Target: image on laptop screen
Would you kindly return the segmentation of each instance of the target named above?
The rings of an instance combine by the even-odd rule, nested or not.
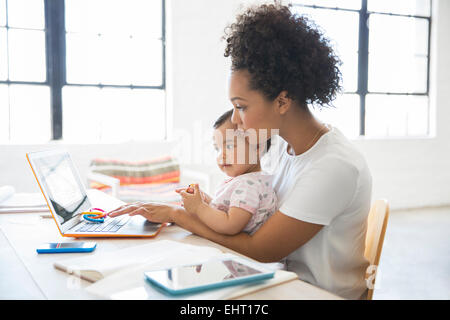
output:
[[[59,223],[63,224],[82,212],[90,209],[91,205],[82,185],[78,177],[68,154],[56,154],[54,155],[35,159],[34,161],[39,170],[40,179],[51,203],[57,216]]]

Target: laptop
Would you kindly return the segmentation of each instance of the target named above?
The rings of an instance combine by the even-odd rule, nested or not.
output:
[[[27,158],[41,191],[45,198],[49,209],[61,235],[67,237],[155,237],[166,224],[153,223],[140,216],[132,216],[124,215],[116,217],[106,217],[103,223],[85,221],[81,212],[86,212],[93,208],[100,208],[108,212],[126,203],[109,196],[98,190],[89,190],[94,192],[87,193],[76,169],[68,152],[64,150],[49,150],[29,153],[26,154]],[[96,191],[99,196],[94,196]]]

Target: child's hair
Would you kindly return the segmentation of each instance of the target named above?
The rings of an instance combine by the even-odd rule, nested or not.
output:
[[[231,118],[233,113],[233,109],[231,109],[227,111],[218,118],[213,125],[213,129],[217,129],[227,121],[230,120],[231,122]],[[271,138],[270,138],[266,141],[266,145],[265,152],[268,152],[270,148],[271,144]]]
[[[231,120],[232,115],[233,111],[233,109],[230,109],[220,116],[215,122],[213,126],[214,129],[216,129],[222,125],[228,120]]]

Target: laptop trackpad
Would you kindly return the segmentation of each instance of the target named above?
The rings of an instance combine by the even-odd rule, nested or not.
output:
[[[138,215],[136,216],[132,216],[124,226],[120,229],[118,233],[123,234],[150,234],[154,233],[158,230],[161,225],[160,223],[154,223],[149,221],[145,218],[142,216]]]

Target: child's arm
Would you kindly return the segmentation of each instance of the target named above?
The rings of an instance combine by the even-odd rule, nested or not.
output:
[[[199,218],[199,219],[216,232],[229,235],[233,235],[239,233],[245,226],[251,218],[251,213],[241,208],[231,207],[228,213],[211,207],[202,199],[198,185],[195,185],[193,195],[182,190],[180,193],[183,199],[184,208],[190,213],[196,214]]]
[[[211,207],[205,203],[203,203],[197,208],[196,214],[199,218],[199,219],[216,232],[228,235],[233,235],[237,234],[242,231],[249,221],[251,217],[251,213],[241,208],[235,207],[231,207],[227,213],[216,209]]]

